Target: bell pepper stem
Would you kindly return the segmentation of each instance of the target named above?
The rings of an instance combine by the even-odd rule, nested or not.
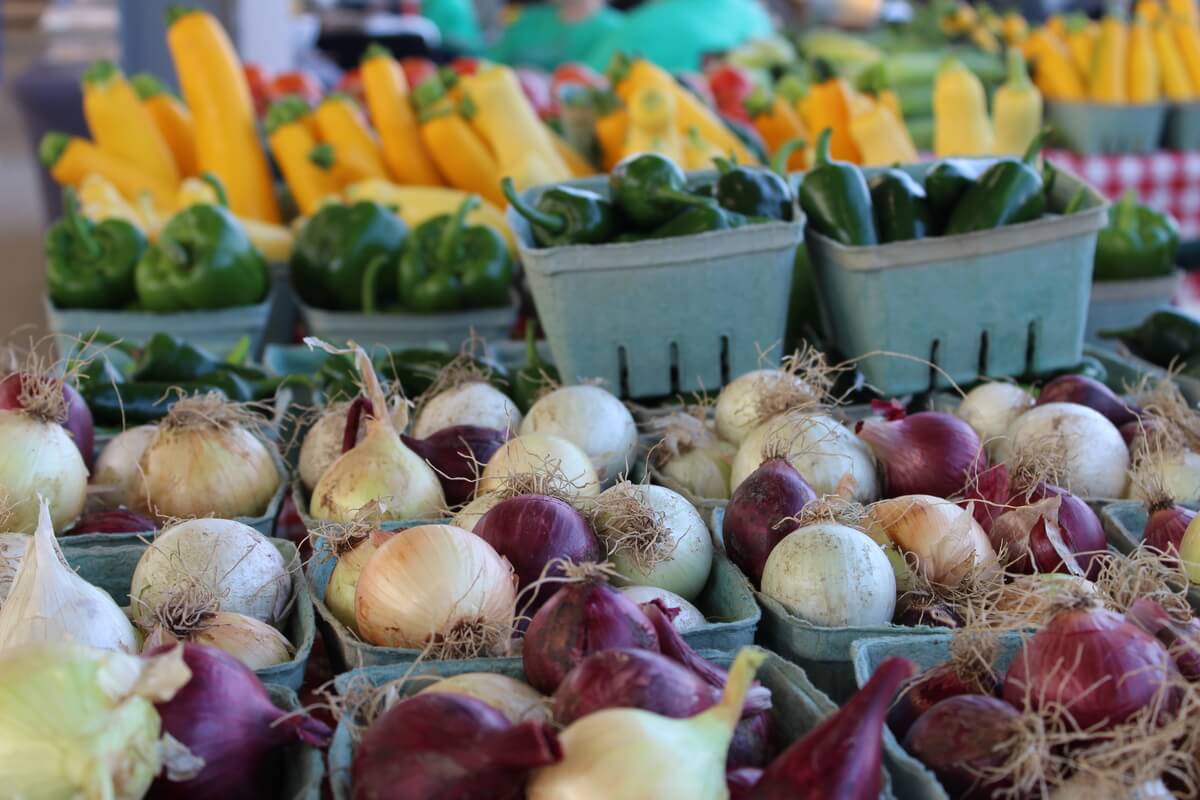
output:
[[[442,264],[449,264],[454,262],[459,251],[467,216],[474,210],[479,207],[480,200],[477,195],[472,194],[463,200],[454,214],[443,228],[437,248],[437,259]]]
[[[69,186],[63,188],[63,198],[64,215],[73,232],[78,239],[89,259],[96,259],[101,255],[103,249],[93,234],[90,222],[81,212],[78,196],[73,187]]]
[[[830,148],[831,138],[833,133],[832,128],[826,127],[819,135],[817,142],[815,156],[815,166],[819,167],[831,164]]]
[[[308,155],[308,161],[323,171],[329,171],[333,167],[336,160],[336,153],[333,146],[328,143],[321,143],[313,148]]]
[[[362,282],[362,305],[364,313],[374,313],[378,311],[377,292],[378,277],[388,259],[387,255],[381,254],[369,261],[364,270]]]
[[[1125,192],[1114,208],[1114,227],[1120,230],[1132,231],[1138,227],[1137,216],[1138,203],[1136,193],[1131,189]]]
[[[534,224],[545,229],[550,232],[556,234],[562,233],[567,228],[567,221],[562,216],[547,214],[529,206],[518,196],[513,180],[509,177],[502,178],[501,187],[503,192],[510,205],[520,214]]]
[[[787,168],[788,163],[792,155],[796,150],[804,148],[808,143],[802,138],[793,138],[784,143],[776,152],[772,158],[770,166],[771,170],[782,177],[786,178],[788,173]]]
[[[228,208],[228,196],[224,185],[218,176],[214,173],[210,171],[205,171],[199,176],[201,180],[212,188],[216,195],[216,202],[220,207]]]

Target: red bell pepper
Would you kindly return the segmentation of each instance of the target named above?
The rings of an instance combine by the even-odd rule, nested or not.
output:
[[[455,73],[461,76],[467,76],[476,74],[480,68],[482,62],[480,59],[471,57],[459,57],[452,60],[449,66]]]
[[[756,86],[753,79],[744,69],[732,64],[722,63],[709,70],[707,75],[716,103],[716,107],[722,114],[747,123],[751,122],[744,105]]]
[[[264,70],[256,64],[247,63],[243,65],[243,71],[249,88],[256,112],[259,117],[264,115],[271,102],[270,82]]]
[[[588,65],[576,62],[565,62],[557,67],[552,74],[551,85],[554,95],[558,96],[560,87],[567,84],[587,87],[600,90],[606,90],[609,86],[607,79]]]

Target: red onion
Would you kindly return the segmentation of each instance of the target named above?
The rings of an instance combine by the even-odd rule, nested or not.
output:
[[[544,694],[553,694],[566,674],[590,654],[614,647],[630,647],[659,651],[659,640],[650,621],[639,607],[625,596],[611,587],[601,578],[590,576],[582,580],[562,585],[533,616],[525,635],[522,651],[523,666],[527,682]]]
[[[1037,406],[1057,402],[1074,403],[1091,408],[1107,418],[1118,428],[1130,422],[1136,421],[1139,416],[1139,410],[1126,404],[1123,400],[1104,384],[1087,376],[1075,374],[1067,374],[1054,379],[1041,388],[1037,401]]]
[[[1010,503],[1010,499],[1013,493],[1007,468],[1004,464],[995,464],[981,471],[973,479],[969,480],[958,504],[964,508],[968,508],[968,504],[974,503],[970,506],[974,517],[986,533],[990,533],[994,520],[1005,512]]]
[[[899,685],[914,673],[915,665],[903,658],[889,658],[880,664],[868,682],[837,711],[785,750],[765,771],[750,796],[754,800],[794,800],[798,798],[821,798],[825,800],[877,800],[882,789],[882,754],[885,717]]]
[[[932,595],[920,595],[912,593],[907,593],[896,600],[896,609],[892,620],[893,624],[912,627],[921,626],[956,628],[963,624],[962,618],[950,604],[940,600]]]
[[[364,413],[370,418],[374,413],[373,404],[370,399],[362,395],[358,395],[350,404],[347,410],[347,417],[345,426],[343,430],[343,438],[342,453],[350,452],[357,444],[362,421],[362,417]]]
[[[1178,554],[1182,540],[1188,526],[1196,516],[1197,512],[1172,503],[1149,507],[1150,513],[1143,534],[1143,544],[1165,555]],[[1177,562],[1174,558],[1162,559],[1173,566]]]
[[[184,646],[184,661],[193,674],[188,682],[170,701],[156,705],[165,732],[184,744],[192,753],[205,761],[198,776],[183,782],[171,782],[162,776],[155,780],[147,797],[154,800],[249,800],[275,794],[277,776],[271,774],[269,756],[278,749],[297,740],[322,749],[328,744],[332,733],[326,724],[305,715],[289,713],[274,706],[255,674],[234,657],[214,648],[190,643],[157,647],[147,654],[155,656],[175,646]]]
[[[576,509],[561,499],[539,495],[523,495],[503,500],[487,511],[477,522],[474,531],[512,564],[522,591],[543,576],[562,577],[563,571],[559,565],[546,568],[557,559],[567,559],[576,563],[598,562],[603,559],[604,551],[590,525]],[[520,610],[524,618],[535,613],[562,584],[557,582],[541,584],[531,597],[527,594],[520,596]]]
[[[1178,674],[1167,650],[1154,638],[1116,613],[1101,608],[1084,606],[1062,610],[1040,631],[1024,643],[1009,668],[1003,688],[1003,698],[1015,707],[1039,711],[1045,704],[1062,704],[1080,729],[1115,726],[1156,700],[1160,692],[1167,691],[1161,707],[1168,712],[1174,710],[1179,698],[1169,687]]]
[[[588,714],[608,708],[638,708],[676,719],[690,717],[719,702],[720,692],[683,665],[658,653],[647,650],[630,648],[614,648],[591,654],[571,670],[559,685],[554,695],[554,720],[563,727]]]
[[[964,677],[953,663],[947,662],[931,668],[915,677],[903,687],[888,714],[888,723],[896,737],[903,739],[914,723],[938,703],[950,697],[995,691],[995,681],[990,675]]]
[[[72,527],[61,535],[65,536],[90,534],[154,532],[157,528],[157,523],[138,513],[123,508],[117,510],[96,512],[85,516],[78,520]]]
[[[1147,416],[1122,424],[1118,429],[1131,453],[1135,452],[1139,445],[1139,441],[1144,435],[1158,431],[1161,427],[1162,423],[1159,418],[1152,416]]]
[[[62,424],[71,436],[83,459],[85,465],[90,472],[93,466],[94,456],[94,422],[89,407],[76,389],[64,381],[62,385],[67,407],[67,419]],[[13,410],[23,408],[20,398],[23,381],[30,379],[46,381],[59,379],[42,376],[36,376],[25,373],[11,373],[0,380],[0,410]]]
[[[993,546],[998,553],[1004,548],[1010,560],[1008,568],[1019,573],[1044,572],[1062,572],[1095,579],[1100,566],[1100,557],[1107,549],[1107,541],[1100,519],[1085,502],[1059,487],[1040,484],[1032,492],[1013,496],[1011,503],[1023,507],[1014,508],[997,517],[989,534]]]
[[[750,579],[756,587],[760,585],[763,569],[770,553],[778,542],[795,529],[796,525],[783,522],[787,518],[796,516],[806,504],[817,499],[817,494],[791,463],[783,458],[771,458],[760,465],[735,489],[724,512],[722,531],[726,551],[730,558]]]
[[[975,476],[988,467],[979,436],[965,421],[945,412],[927,411],[891,421],[876,418],[857,422],[856,429],[857,434],[869,444],[879,463],[884,478],[885,498],[919,494],[947,498],[960,495]]]
[[[455,507],[470,501],[474,497],[479,470],[511,436],[509,431],[469,425],[459,425],[439,430],[425,439],[417,439],[406,434],[400,435],[403,443],[427,461],[437,474],[449,505]]]
[[[513,726],[503,714],[476,698],[451,693],[427,692],[411,696],[389,709],[371,725],[357,746],[352,766],[353,797],[357,800],[522,800],[529,771],[560,761],[563,753],[553,728],[541,721],[529,721]]]
[[[750,767],[744,767],[733,770],[726,773],[726,782],[729,793],[729,800],[751,800],[753,788],[761,778],[763,770],[758,768]]]
[[[935,704],[914,723],[904,739],[904,747],[933,771],[950,796],[967,800],[989,800],[1003,784],[983,782],[978,772],[991,768],[999,768],[1007,761],[1008,755],[1003,746],[1012,736],[1014,722],[1019,715],[1017,710],[1007,703],[994,697],[968,694],[950,697]]]
[[[1174,620],[1160,604],[1148,598],[1138,598],[1126,612],[1126,619],[1157,639],[1168,650],[1181,674],[1189,681],[1200,681],[1200,620],[1192,616],[1185,624]]]

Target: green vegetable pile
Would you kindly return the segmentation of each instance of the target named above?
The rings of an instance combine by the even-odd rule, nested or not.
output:
[[[1103,338],[1119,340],[1135,355],[1163,368],[1182,368],[1182,374],[1189,377],[1200,378],[1200,319],[1184,312],[1172,309],[1162,309],[1153,313],[1140,324],[1132,328],[1100,332]]]
[[[1175,260],[1180,242],[1178,225],[1171,216],[1137,202],[1135,193],[1131,190],[1110,208],[1108,225],[1101,231],[1098,238],[1093,277],[1095,281],[1135,280],[1170,276],[1175,268]]]

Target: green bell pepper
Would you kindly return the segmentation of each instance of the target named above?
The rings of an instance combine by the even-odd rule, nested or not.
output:
[[[514,210],[529,221],[536,244],[540,247],[597,244],[608,242],[617,231],[612,203],[597,193],[564,185],[550,188],[541,193],[535,207],[530,207],[519,195],[511,178],[506,176],[501,183],[503,193]]]
[[[924,185],[929,211],[930,221],[933,231],[941,233],[958,203],[965,194],[978,180],[987,168],[988,164],[981,160],[945,159],[937,163],[926,173]]]
[[[671,159],[656,153],[642,153],[627,157],[614,166],[609,176],[610,196],[623,217],[640,230],[654,230],[676,216],[686,205],[705,205],[711,201],[689,191],[685,174]]]
[[[1170,275],[1174,269],[1174,264],[1179,245],[1179,227],[1170,215],[1161,213],[1137,202],[1135,193],[1131,190],[1110,208],[1108,226],[1099,232],[1095,258],[1094,280],[1105,281],[1150,278]]]
[[[791,221],[794,216],[795,195],[786,179],[773,171],[759,167],[736,165],[723,157],[714,159],[719,175],[713,194],[718,203],[725,209],[748,216]]]
[[[826,129],[821,134],[817,142],[815,165],[804,178],[799,190],[800,204],[807,216],[807,224],[823,235],[846,246],[870,246],[878,243],[873,215],[870,189],[860,168],[856,165],[830,159],[830,145],[831,129]]]
[[[925,237],[929,226],[929,216],[925,188],[902,169],[892,168],[876,174],[869,182],[874,217],[880,243],[886,243],[921,239]]]
[[[303,300],[316,307],[344,311],[360,311],[396,297],[395,271],[389,268],[400,257],[408,237],[408,228],[402,219],[390,209],[376,202],[362,201],[350,205],[332,204],[323,206],[302,228],[297,238],[290,263],[293,283]]]
[[[136,267],[135,279],[139,301],[148,310],[160,312],[225,308],[255,304],[263,300],[268,290],[269,278],[265,261],[238,220],[228,209],[213,204],[195,204],[181,211],[169,220],[155,243],[146,250]]]
[[[1174,359],[1191,357],[1200,353],[1200,320],[1187,313],[1171,309],[1161,309],[1153,313],[1137,326],[1125,329],[1099,332],[1102,338],[1116,339],[1122,342],[1136,355],[1162,367],[1168,366]]]
[[[1043,175],[1036,165],[1036,160],[1048,131],[1043,130],[1030,144],[1022,159],[1002,158],[993,163],[963,195],[950,217],[943,235],[954,235],[985,230],[1035,220],[1043,214],[1046,204]]]
[[[526,352],[526,361],[512,377],[512,399],[523,414],[528,412],[539,396],[543,389],[560,382],[560,376],[555,366],[545,363],[541,358],[536,344],[537,322],[531,319],[527,324],[525,332]]]
[[[472,195],[463,201],[455,213],[436,216],[415,228],[399,264],[399,295],[404,309],[419,312],[431,312],[502,306],[509,302],[513,268],[505,240],[497,231],[485,225],[466,226],[466,216],[481,204],[478,196]]]
[[[47,261],[47,283],[50,296],[56,307],[95,309],[120,308],[135,300],[134,270],[147,247],[146,237],[136,226],[124,220],[109,219],[95,224],[81,213],[75,189],[68,187],[63,190],[64,216],[48,229],[45,239],[45,253]]]

